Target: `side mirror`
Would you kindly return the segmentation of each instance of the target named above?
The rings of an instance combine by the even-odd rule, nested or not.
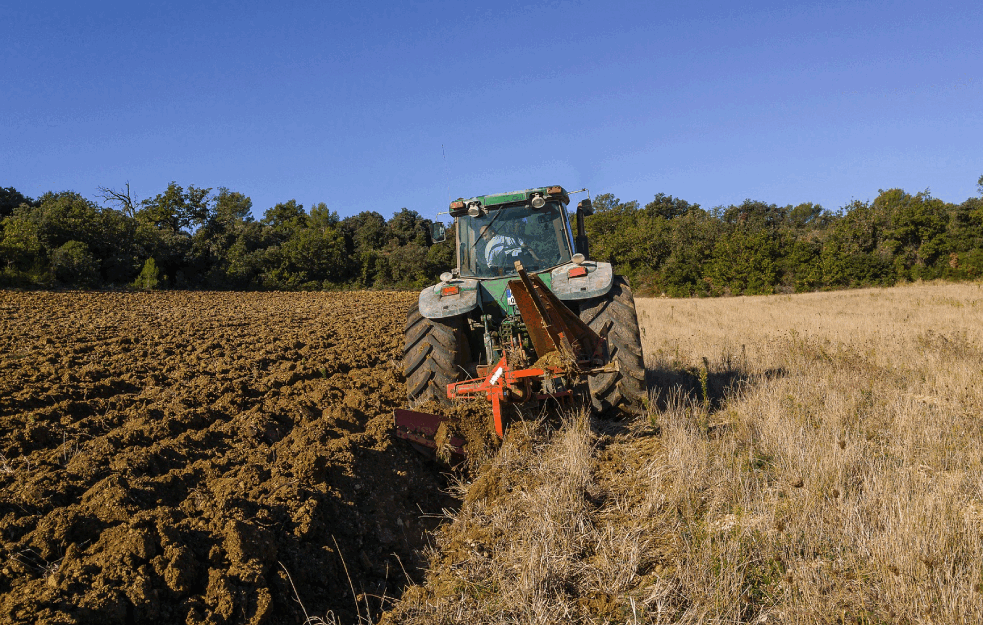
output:
[[[594,213],[591,200],[589,198],[579,201],[577,208],[576,217],[577,230],[575,244],[576,251],[581,254],[586,258],[590,258],[589,249],[589,243],[585,226],[585,218]]]
[[[438,221],[433,223],[431,229],[432,239],[433,243],[438,243],[446,241],[446,230],[445,225],[441,222]]]

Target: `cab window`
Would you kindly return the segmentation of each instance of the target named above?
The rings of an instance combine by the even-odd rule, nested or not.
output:
[[[557,202],[550,202],[538,210],[531,207],[509,207],[489,211],[484,215],[473,217],[465,215],[459,218],[459,254],[462,276],[477,277],[493,277],[515,274],[514,264],[516,260],[521,261],[524,268],[530,271],[538,271],[569,262],[571,254],[565,220]]]

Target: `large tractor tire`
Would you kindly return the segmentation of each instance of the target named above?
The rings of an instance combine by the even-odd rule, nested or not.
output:
[[[588,378],[592,409],[603,418],[611,418],[625,414],[631,416],[643,415],[647,411],[648,399],[640,335],[633,295],[627,281],[620,276],[615,276],[611,290],[604,296],[584,302],[580,309],[580,318],[598,333],[609,320],[613,322],[607,336],[607,347],[609,362],[617,362],[619,372],[595,375]]]
[[[414,304],[408,313],[404,333],[403,367],[410,407],[415,408],[431,400],[448,406],[451,402],[447,397],[447,385],[463,379],[470,357],[466,332],[467,318],[463,315],[444,319],[432,320],[425,317],[419,312],[418,304]]]

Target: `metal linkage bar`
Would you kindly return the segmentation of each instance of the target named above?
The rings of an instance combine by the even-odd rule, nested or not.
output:
[[[566,390],[556,393],[533,393],[533,384],[535,380],[542,380],[548,375],[558,375],[563,373],[559,368],[530,368],[515,370],[510,367],[505,356],[493,367],[489,367],[487,377],[467,380],[449,384],[447,390],[448,398],[455,399],[471,395],[484,395],[492,404],[495,430],[499,436],[504,436],[501,408],[502,402],[521,402],[555,396],[565,396],[571,393]]]

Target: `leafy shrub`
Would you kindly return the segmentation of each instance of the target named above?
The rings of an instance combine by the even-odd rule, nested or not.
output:
[[[153,290],[158,288],[161,280],[160,272],[153,258],[148,258],[144,264],[140,273],[132,285],[136,288],[144,290]]]
[[[98,262],[94,257],[85,243],[78,241],[69,241],[51,253],[51,270],[57,280],[62,283],[75,286],[92,286],[97,285],[99,281]]]

